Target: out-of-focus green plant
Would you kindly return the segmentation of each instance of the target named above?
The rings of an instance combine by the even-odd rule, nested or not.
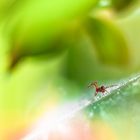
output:
[[[123,65],[128,64],[129,60],[129,52],[127,44],[125,39],[122,33],[118,27],[114,25],[116,24],[114,23],[113,22],[113,21],[96,18],[88,18],[85,24],[86,28],[85,26],[88,35],[95,45],[94,44],[98,56],[100,61],[104,63],[112,64],[117,65],[117,63],[120,67],[121,63]],[[126,55],[123,55],[124,54]]]
[[[16,1],[17,0],[1,0],[0,3],[0,18],[4,16],[6,12],[7,14],[7,11],[9,11]]]
[[[13,12],[6,20],[5,22],[6,22],[7,33],[9,37],[11,46],[11,58],[13,62],[11,62],[11,66],[13,66],[21,57],[28,56],[44,54],[49,54],[52,52],[54,53],[58,51],[59,52],[61,46],[58,44],[63,41],[65,42],[65,37],[63,36],[69,36],[71,28],[73,28],[73,22],[87,13],[92,7],[96,2],[95,0],[91,1],[79,0],[75,2],[76,1],[67,1],[61,0],[49,1],[45,1],[43,0],[38,2],[36,0],[33,5],[33,3],[28,2],[22,6],[22,11],[18,9],[14,11]],[[67,32],[66,33],[67,28],[69,28]],[[65,49],[66,47],[68,45],[65,45]],[[34,9],[38,9],[39,10],[34,10]]]
[[[88,1],[80,0],[76,2],[70,1],[66,2],[62,0],[50,1],[45,1],[43,0],[39,2],[35,1],[33,5],[32,1],[19,3],[20,10],[17,6],[15,10],[13,10],[8,16],[4,22],[6,30],[6,34],[8,35],[10,45],[10,66],[11,68],[22,58],[26,56],[44,55],[53,56],[58,54],[72,45],[70,40],[76,39],[75,32],[81,28],[81,22],[83,18],[86,20],[85,16],[89,16],[90,10],[92,10],[94,14],[94,8],[102,11],[99,6],[104,7],[104,4],[108,4],[108,8],[119,5],[120,8],[120,2],[114,3],[117,1],[108,1],[110,0],[103,1],[101,0],[97,2],[96,0],[92,1]],[[90,33],[91,39],[94,35],[94,41],[95,45],[94,45],[98,53],[98,58],[103,61],[109,64],[128,64],[128,60],[129,56],[127,44],[124,39],[123,35],[117,26],[113,21],[109,21],[104,19],[98,20],[94,18],[92,21],[87,18],[87,22],[93,22],[85,25]],[[122,8],[129,4],[129,3],[123,0]],[[121,54],[125,52],[126,53],[125,57]],[[118,41],[119,45],[116,44]],[[36,11],[33,9],[38,9]],[[98,8],[95,6],[98,5]]]
[[[103,4],[103,2],[78,0],[76,3],[72,1],[68,1],[66,2],[62,0],[49,1],[41,0],[40,2],[36,1],[33,4],[32,1],[23,1],[24,4],[19,3],[19,5],[13,10],[9,14],[2,22],[1,27],[3,32],[3,37],[7,41],[9,53],[8,63],[10,63],[10,68],[13,68],[21,59],[29,57],[48,56],[41,59],[47,61],[48,61],[48,58],[56,57],[66,51],[67,52],[63,62],[60,66],[62,66],[61,70],[62,76],[66,78],[71,79],[79,83],[85,83],[93,79],[102,79],[106,80],[107,79],[118,78],[127,74],[131,71],[131,62],[132,64],[131,56],[130,47],[125,36],[121,31],[120,24],[116,21],[116,17],[111,9],[112,5],[109,4],[106,8],[102,8],[96,5]],[[39,9],[41,10],[34,10]]]
[[[127,8],[130,7],[136,2],[138,1],[136,0],[111,0],[111,1],[113,8],[116,8],[114,9],[118,11],[123,10]]]

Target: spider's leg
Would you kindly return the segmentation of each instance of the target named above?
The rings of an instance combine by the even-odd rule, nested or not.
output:
[[[109,95],[110,93],[106,90],[105,88],[105,93],[106,91]]]
[[[98,93],[99,92],[95,92],[95,97]]]
[[[118,86],[116,85],[111,85],[106,87],[105,88],[105,89],[115,87],[113,86]]]

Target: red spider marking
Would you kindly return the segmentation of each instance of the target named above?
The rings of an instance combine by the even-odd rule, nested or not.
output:
[[[96,92],[95,93],[95,97],[100,91],[103,95],[105,92],[109,93],[106,89],[110,87],[114,86],[116,85],[108,86],[109,87],[102,86],[98,86],[98,83],[97,82],[93,82],[91,83],[90,83],[88,87],[90,88],[91,87],[95,87]]]

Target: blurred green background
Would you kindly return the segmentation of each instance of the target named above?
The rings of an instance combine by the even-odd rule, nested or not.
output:
[[[139,55],[140,51],[140,2],[137,0],[39,0],[0,0],[0,125],[0,140],[18,140],[25,136],[29,130],[43,113],[52,110],[58,106],[71,101],[84,95],[88,84],[92,81],[97,81],[100,83],[111,83],[127,77],[140,71],[140,59]],[[97,106],[95,110],[91,107],[87,108],[87,112],[94,112],[96,118],[79,121],[71,126],[73,138],[63,137],[57,132],[53,132],[49,140],[61,140],[65,139],[76,140],[104,140],[139,140],[140,123],[131,123],[131,116],[138,117],[140,113],[138,110],[140,98],[140,87],[136,88],[132,86],[129,88],[121,91],[121,93],[127,92],[127,96],[117,95],[120,97],[113,98],[113,102],[109,101],[102,105],[103,109]],[[85,124],[90,123],[89,130],[85,132]],[[126,109],[133,106],[135,113]],[[114,107],[119,113],[114,113]],[[116,106],[120,105],[121,110]],[[85,133],[84,138],[82,134]],[[121,132],[119,131],[121,127]]]

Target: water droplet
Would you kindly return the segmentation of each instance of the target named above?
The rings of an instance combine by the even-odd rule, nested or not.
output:
[[[98,96],[96,97],[97,101],[100,97]]]
[[[113,101],[113,99],[111,98],[109,98],[109,101]]]
[[[119,95],[120,93],[118,90],[117,94]]]
[[[135,82],[131,85],[136,86],[139,84],[140,84],[137,80],[136,82]]]
[[[105,7],[109,5],[110,5],[110,1],[106,0],[101,0],[100,3],[101,6]]]
[[[96,106],[92,107],[95,109],[96,109]]]
[[[89,116],[91,119],[94,115],[95,114],[91,111],[89,114]]]

